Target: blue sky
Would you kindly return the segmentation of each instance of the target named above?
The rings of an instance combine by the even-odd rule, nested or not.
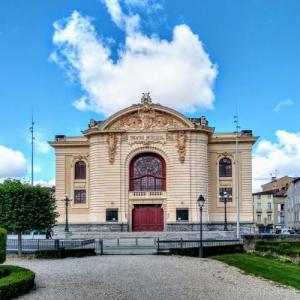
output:
[[[300,2],[289,0],[260,1],[256,0],[244,1],[207,0],[197,1],[141,1],[139,6],[134,0],[120,1],[123,18],[119,24],[109,12],[109,6],[100,0],[70,1],[53,0],[49,1],[12,1],[0,1],[0,96],[2,115],[0,122],[0,145],[5,154],[0,162],[0,178],[17,175],[23,179],[29,176],[24,170],[24,160],[12,172],[5,159],[8,148],[14,152],[9,152],[10,158],[19,150],[29,165],[30,161],[29,129],[32,110],[36,123],[37,136],[36,155],[37,179],[48,181],[54,178],[54,152],[46,146],[45,141],[53,139],[55,134],[78,135],[81,130],[85,129],[90,118],[101,119],[107,117],[99,109],[103,103],[111,101],[108,96],[105,100],[102,95],[97,95],[93,102],[89,102],[90,93],[86,90],[94,85],[83,84],[78,76],[84,74],[84,70],[74,68],[62,53],[69,41],[65,40],[60,44],[53,40],[54,33],[60,31],[52,25],[57,21],[61,31],[66,27],[73,12],[77,11],[83,20],[88,20],[101,43],[111,50],[110,58],[115,64],[119,58],[119,52],[130,34],[122,22],[128,18],[138,14],[140,22],[138,32],[147,37],[155,34],[158,41],[166,40],[171,44],[174,27],[181,24],[186,24],[192,37],[198,36],[211,64],[216,70],[215,78],[210,83],[214,98],[210,100],[213,108],[203,105],[201,91],[194,110],[187,108],[178,109],[187,115],[193,116],[206,115],[211,125],[219,131],[233,131],[233,117],[237,106],[242,129],[250,129],[261,138],[254,153],[254,181],[261,183],[267,180],[270,172],[278,171],[279,175],[300,175],[300,141],[298,117],[300,110],[299,106],[300,90],[300,20],[299,16]],[[71,103],[85,96],[90,106],[89,110],[79,110]],[[49,57],[54,53],[60,57],[56,62]],[[140,93],[130,101],[134,103],[139,101]],[[129,77],[134,75],[124,69],[123,73]],[[178,58],[185,61],[184,53]],[[98,76],[99,85],[104,77]],[[181,107],[179,98],[176,108]],[[192,51],[202,50],[196,46]],[[176,83],[172,92],[176,94]],[[66,64],[67,68],[62,68],[62,63]],[[156,68],[159,74],[159,63]],[[73,76],[70,80],[70,69]],[[79,47],[80,40],[75,47]]]

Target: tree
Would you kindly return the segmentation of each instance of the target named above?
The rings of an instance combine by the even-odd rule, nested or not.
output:
[[[28,184],[24,184],[17,180],[8,180],[1,184],[0,185],[0,227],[4,227],[9,231],[14,232],[18,234],[18,254],[21,255],[22,251],[22,232],[29,230],[46,230],[54,226],[58,215],[56,211],[56,206],[53,192],[49,188],[38,186],[32,186]]]

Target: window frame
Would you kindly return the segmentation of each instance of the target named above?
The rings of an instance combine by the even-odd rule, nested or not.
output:
[[[176,208],[176,222],[188,222],[189,220],[189,209],[187,208]],[[183,211],[187,214],[187,218],[185,219],[179,218],[178,214],[179,212],[183,212]]]
[[[232,159],[228,157],[223,157],[218,161],[219,171],[219,177],[225,178],[232,177]],[[226,160],[227,160],[231,163],[227,163],[223,162],[223,163],[221,162]],[[227,166],[230,166],[230,170],[226,169],[229,167]]]
[[[113,223],[118,222],[119,217],[119,213],[118,208],[107,208],[106,211],[106,222]],[[115,219],[113,218],[110,219],[110,221],[108,217],[110,212],[111,213],[114,212],[116,213],[116,217]]]
[[[137,155],[131,160],[129,170],[129,190],[132,191],[166,191],[166,164],[164,158],[160,155],[156,153],[150,152],[144,152]],[[149,156],[159,160],[161,164],[162,171],[162,175],[160,176],[148,173],[149,174],[144,174],[140,176],[135,176],[135,163],[140,159],[144,157],[149,157]],[[149,188],[151,182],[152,185],[153,184],[154,188],[153,189]],[[144,190],[143,186],[147,187]],[[136,183],[138,183],[138,187],[137,188]]]
[[[86,180],[87,176],[87,163],[83,160],[79,160],[75,162],[74,167],[74,180]],[[78,164],[82,164],[81,166]]]
[[[225,191],[232,197],[228,197],[226,202],[229,203],[229,202],[232,203],[233,201],[233,197],[232,192],[233,194],[233,188],[231,187],[219,187],[219,202],[222,202],[223,204],[224,200],[223,194]],[[223,190],[222,196],[221,194],[221,190]]]
[[[86,204],[87,202],[86,193],[86,189],[75,189],[74,192],[74,204]],[[80,200],[78,201],[76,200],[77,196],[76,194],[78,193],[80,194],[79,198],[80,196]],[[84,195],[84,199],[82,199],[82,195]]]

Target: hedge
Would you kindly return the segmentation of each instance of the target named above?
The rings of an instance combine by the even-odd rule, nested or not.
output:
[[[257,241],[255,246],[255,250],[265,252],[269,252],[274,253],[291,256],[299,256],[300,254],[300,242],[298,241],[272,241],[274,242],[268,241]]]
[[[5,277],[0,278],[0,299],[4,299],[9,300],[24,294],[30,291],[34,286],[35,273],[27,269],[21,267],[15,266],[4,265],[0,267],[0,274]]]
[[[203,247],[203,256],[206,257],[223,254],[234,253],[240,253],[244,252],[243,247],[243,245],[222,245],[220,246],[213,246],[209,247],[207,246]],[[195,247],[193,248],[184,248],[170,249],[170,254],[186,256],[190,256],[197,257],[199,256],[199,247]]]
[[[1,228],[0,229],[0,264],[5,262],[6,258],[6,247],[7,231],[5,229]]]

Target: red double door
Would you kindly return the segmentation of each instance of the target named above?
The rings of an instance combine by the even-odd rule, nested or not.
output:
[[[164,223],[164,216],[163,209],[160,207],[150,205],[146,205],[142,206],[135,206],[132,212],[132,231],[163,231]]]

